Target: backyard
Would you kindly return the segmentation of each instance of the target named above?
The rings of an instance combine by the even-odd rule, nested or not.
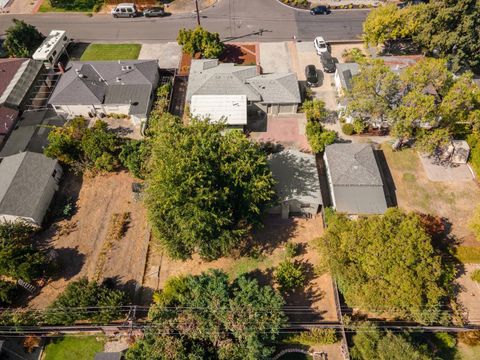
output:
[[[52,339],[50,343],[45,347],[43,360],[63,360],[67,359],[84,360],[92,360],[97,352],[103,352],[105,340],[103,337],[91,336],[83,336],[79,335],[77,336],[69,336]]]
[[[138,59],[138,58],[142,45],[133,43],[127,44],[107,44],[93,43],[88,46],[82,55],[80,59],[82,61],[102,61],[125,60],[134,60]]]

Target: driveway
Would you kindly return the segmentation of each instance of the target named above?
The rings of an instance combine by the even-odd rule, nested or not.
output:
[[[265,43],[259,43],[260,57],[260,63],[263,73],[287,73],[292,71],[292,57],[289,51],[288,44],[287,42],[269,42]]]
[[[139,54],[139,60],[144,60],[157,59],[160,68],[165,69],[174,69],[178,68],[182,52],[181,50],[181,46],[174,42],[166,42],[168,43],[149,44],[151,43],[143,44],[141,50]]]
[[[419,156],[424,169],[427,176],[431,181],[440,182],[467,182],[473,180],[474,178],[473,174],[470,168],[467,164],[460,164],[455,167],[451,167],[434,164],[432,161],[432,159],[425,156]]]

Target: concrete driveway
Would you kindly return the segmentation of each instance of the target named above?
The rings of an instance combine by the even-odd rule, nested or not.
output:
[[[260,57],[260,63],[263,73],[287,73],[292,71],[292,55],[290,54],[289,47],[287,42],[269,42],[265,43],[259,43]]]
[[[168,43],[149,44],[151,43],[143,44],[139,56],[139,60],[143,60],[158,59],[159,67],[165,69],[171,69],[178,68],[182,52],[181,50],[181,46],[174,42],[166,42]]]
[[[457,182],[470,181],[474,179],[473,173],[467,164],[459,164],[454,167],[444,166],[433,163],[433,159],[429,158],[425,156],[419,156],[424,169],[427,176],[431,181],[442,182]]]

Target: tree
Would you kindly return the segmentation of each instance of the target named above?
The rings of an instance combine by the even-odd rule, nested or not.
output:
[[[423,323],[433,323],[445,320],[439,306],[452,294],[451,282],[455,276],[452,266],[444,262],[440,253],[432,247],[432,239],[425,229],[420,217],[413,213],[404,213],[398,209],[390,208],[383,216],[373,216],[353,221],[341,214],[337,214],[330,219],[326,233],[318,242],[319,248],[349,306],[401,318],[409,319]]]
[[[3,45],[4,48],[11,57],[24,58],[30,58],[44,40],[44,36],[38,31],[36,27],[14,18],[13,20],[13,25],[6,30],[6,36]]]
[[[156,302],[149,310],[150,329],[146,331],[144,339],[140,340],[129,349],[126,355],[127,360],[213,359],[244,360],[253,360],[270,359],[273,351],[270,345],[277,337],[281,328],[285,323],[285,317],[282,310],[283,298],[270,287],[258,285],[258,281],[241,276],[230,284],[227,274],[217,270],[212,270],[197,276],[188,276],[169,280],[164,289],[155,298]]]
[[[111,321],[120,318],[123,314],[121,306],[126,304],[126,298],[124,292],[119,290],[115,290],[94,281],[89,282],[87,278],[80,278],[79,280],[69,283],[67,287],[47,309],[44,320],[47,324],[54,325],[58,324],[67,325],[73,324],[79,320],[91,320],[97,323],[103,324],[107,324]]]
[[[405,359],[422,360],[428,360],[433,358],[424,353],[423,349],[418,348],[407,340],[407,335],[401,333],[397,335],[389,331],[385,333],[381,332],[375,324],[366,322],[359,325],[355,328],[356,333],[353,337],[353,341],[354,345],[351,351],[352,360],[368,360],[372,359],[385,360],[401,360]]]
[[[421,152],[428,155],[436,155],[440,151],[450,144],[451,140],[451,135],[448,129],[437,128],[430,131],[422,131],[417,135],[417,139],[415,144],[417,149]]]
[[[197,53],[200,53],[203,58],[218,58],[223,51],[224,47],[223,43],[220,41],[220,37],[218,33],[211,33],[199,26],[194,29],[180,29],[177,39],[178,44],[182,46],[183,52],[193,56]]]
[[[0,224],[0,276],[6,276],[15,280],[22,280],[28,282],[32,281],[40,276],[46,264],[46,260],[43,253],[34,248],[32,244],[32,237],[35,231],[33,227],[24,222],[7,222]],[[6,283],[4,288],[7,288]]]
[[[81,140],[81,146],[85,159],[94,165],[94,167],[100,170],[112,171],[117,166],[116,157],[113,156],[116,152],[119,146],[119,139],[117,135],[109,131],[108,130],[108,124],[98,119],[91,128],[87,128]]]
[[[279,264],[277,269],[275,273],[275,278],[282,292],[289,292],[296,289],[300,288],[305,282],[306,278],[304,269],[302,263],[286,259]]]
[[[145,178],[148,159],[150,155],[150,150],[148,145],[146,141],[142,140],[130,140],[122,145],[120,153],[119,158],[123,166],[127,168],[131,174],[138,178],[143,179]]]
[[[87,121],[82,117],[76,117],[61,127],[54,127],[48,135],[48,145],[44,150],[45,155],[52,158],[56,158],[61,162],[67,165],[71,165],[80,160],[82,155],[81,141],[87,129]]]
[[[207,120],[192,119],[189,125],[185,126],[180,119],[165,113],[157,124],[157,129],[151,129],[155,134],[152,138],[152,147],[151,172],[147,178],[146,204],[155,236],[173,258],[186,259],[196,251],[204,259],[215,259],[227,253],[241,241],[251,228],[260,224],[262,215],[272,202],[274,195],[274,182],[265,154],[258,145],[249,141],[242,132],[233,131],[222,134],[226,126],[220,123],[212,124]]]
[[[336,132],[332,130],[326,130],[323,126],[319,121],[307,121],[306,132],[307,138],[311,148],[314,153],[320,153],[324,151],[326,146],[334,143],[336,136]]]
[[[307,119],[307,120],[324,121],[328,114],[325,108],[325,104],[324,101],[317,99],[314,99],[310,100],[306,100],[302,105],[302,111],[304,112]]]
[[[16,284],[12,282],[8,281],[0,280],[0,304],[9,304],[11,303],[13,298],[13,294],[16,289]]]

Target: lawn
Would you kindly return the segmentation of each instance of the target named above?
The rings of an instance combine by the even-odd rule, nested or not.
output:
[[[93,11],[93,6],[94,8],[95,1],[91,1],[91,5],[90,7],[86,6],[74,7],[75,6],[60,7],[62,6],[56,7],[51,6],[50,0],[44,0],[40,7],[38,11],[43,13],[54,12],[89,12]]]
[[[92,360],[97,352],[102,352],[104,348],[104,338],[98,341],[96,336],[68,336],[61,338],[56,338],[46,346],[43,360],[62,360],[66,359],[85,360]]]
[[[480,247],[460,246],[459,246],[457,250],[457,258],[462,262],[466,264],[471,263],[480,263]]]
[[[100,61],[123,60],[137,60],[141,49],[141,44],[90,44],[85,51],[81,57],[81,61]]]

